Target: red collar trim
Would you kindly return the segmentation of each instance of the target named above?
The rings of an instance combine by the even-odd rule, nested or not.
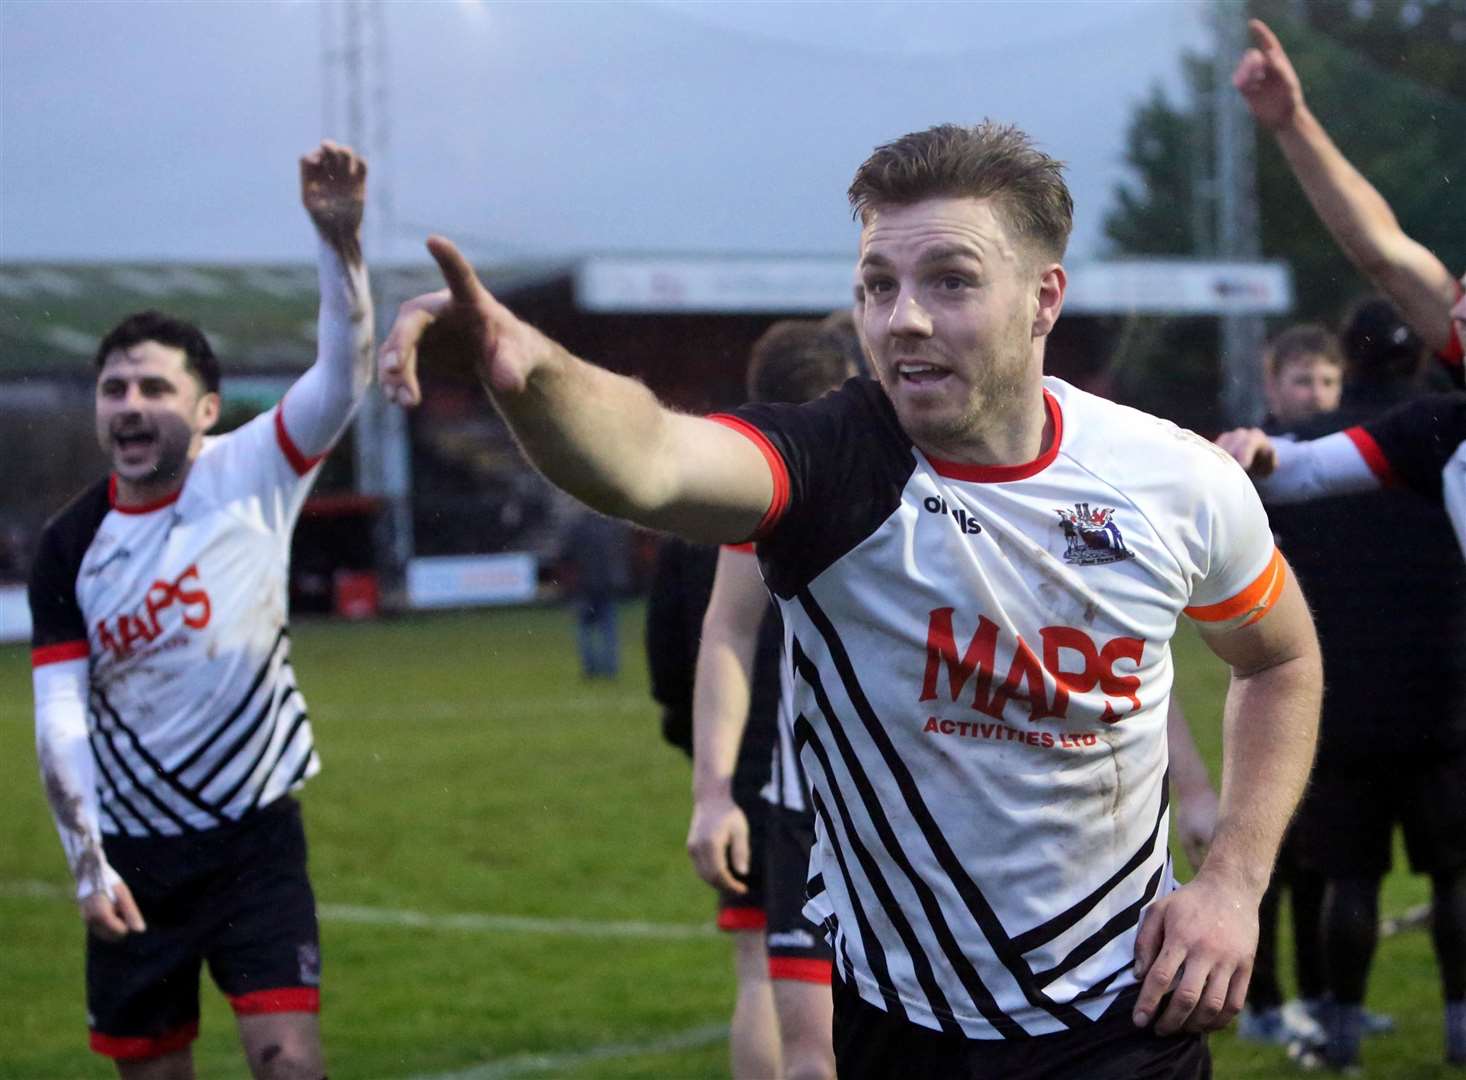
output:
[[[154,502],[136,506],[123,506],[118,504],[117,497],[117,478],[115,474],[110,474],[108,484],[108,499],[110,507],[120,513],[139,515],[153,512],[177,501],[181,494],[182,488]]]
[[[1057,458],[1063,435],[1063,417],[1059,402],[1044,388],[1043,395],[1047,416],[1053,426],[1053,436],[1048,446],[1042,450],[1038,457],[1028,462],[1015,465],[987,466],[944,461],[928,455],[928,460],[938,474],[948,479],[984,483],[1012,482],[1029,478],[1044,470]]]

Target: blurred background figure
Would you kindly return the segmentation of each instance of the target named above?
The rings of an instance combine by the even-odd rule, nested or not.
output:
[[[1316,767],[1284,853],[1299,920],[1299,993],[1307,1011],[1326,1029],[1323,1053],[1331,1067],[1348,1067],[1359,1059],[1361,1038],[1392,1029],[1390,1020],[1368,1014],[1363,1005],[1378,932],[1378,885],[1391,866],[1394,826],[1402,825],[1411,869],[1432,878],[1437,917],[1432,926],[1447,1002],[1466,998],[1466,903],[1461,894],[1466,851],[1458,830],[1466,829],[1466,802],[1458,795],[1466,778],[1466,569],[1442,510],[1405,492],[1382,491],[1268,509],[1278,540],[1310,599],[1325,660],[1326,686]],[[1340,333],[1346,375],[1339,409],[1278,427],[1274,433],[1310,440],[1359,424],[1425,392],[1426,345],[1388,299],[1370,298],[1353,305]],[[1323,985],[1320,989],[1308,913],[1318,878],[1326,881],[1317,923]],[[1268,992],[1259,1009],[1278,996],[1265,980],[1253,993]],[[1400,558],[1399,537],[1411,537],[1410,557]]]
[[[625,524],[589,510],[582,510],[566,531],[561,556],[566,592],[572,602],[577,622],[577,640],[582,676],[587,679],[616,677],[619,671],[619,646],[617,616],[617,597],[627,587],[629,574],[630,531]]]

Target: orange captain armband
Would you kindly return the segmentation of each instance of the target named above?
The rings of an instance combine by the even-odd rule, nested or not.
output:
[[[1230,599],[1212,604],[1185,607],[1184,614],[1196,621],[1210,624],[1235,623],[1240,626],[1250,625],[1261,619],[1273,607],[1281,593],[1287,577],[1287,566],[1279,550],[1274,546],[1272,557],[1262,572],[1248,585]]]

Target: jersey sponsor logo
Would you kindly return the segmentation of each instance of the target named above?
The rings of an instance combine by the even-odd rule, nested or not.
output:
[[[970,535],[976,535],[982,533],[982,527],[978,521],[970,515],[961,507],[950,507],[944,498],[936,496],[928,496],[923,501],[923,508],[930,513],[946,515],[950,515],[961,532]]]
[[[1080,628],[1053,625],[1040,629],[1041,655],[1019,634],[1009,642],[996,623],[980,614],[974,634],[959,654],[952,606],[930,611],[926,662],[919,702],[937,700],[944,670],[950,701],[957,702],[970,682],[973,687],[970,708],[994,719],[1002,719],[1011,702],[1027,702],[1029,722],[1068,718],[1071,695],[1089,693],[1098,688],[1105,698],[1103,711],[1095,718],[1106,724],[1116,723],[1140,708],[1138,693],[1141,683],[1139,675],[1115,670],[1122,661],[1139,668],[1145,647],[1145,639],[1120,636],[1101,642]],[[998,682],[1000,644],[1009,661],[1002,682]]]
[[[1049,749],[1077,750],[1097,746],[1098,738],[1093,732],[1071,733],[1042,731],[1033,729],[1023,730],[998,722],[957,721],[929,716],[923,729],[924,733],[998,741],[1013,741],[1030,746]]]
[[[163,613],[176,607],[178,620],[183,626],[193,629],[204,629],[209,623],[213,611],[208,591],[201,586],[197,564],[192,564],[172,582],[156,580],[149,586],[142,603],[134,613],[122,613],[112,621],[98,620],[97,627],[99,643],[118,659],[130,657],[138,646],[152,643],[162,632],[164,626]]]
[[[1067,545],[1063,556],[1066,562],[1082,566],[1105,564],[1133,558],[1134,554],[1125,547],[1124,540],[1115,518],[1115,508],[1092,508],[1088,502],[1077,502],[1073,510],[1056,509]]]

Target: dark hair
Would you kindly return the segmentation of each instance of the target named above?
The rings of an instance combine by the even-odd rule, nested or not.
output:
[[[844,353],[854,371],[859,374],[868,374],[868,363],[860,337],[853,311],[848,308],[842,308],[831,313],[819,322],[819,326],[825,334],[836,342]]]
[[[1064,164],[1038,150],[1027,135],[1014,125],[999,125],[987,120],[975,127],[945,124],[907,135],[878,147],[857,171],[848,193],[854,212],[864,224],[873,211],[884,205],[907,205],[937,196],[991,198],[1002,210],[1007,224],[1017,237],[1031,242],[1045,258],[1062,259],[1072,225],[1073,202],[1062,176]]]
[[[1386,379],[1409,378],[1417,374],[1426,351],[1426,345],[1390,301],[1382,297],[1371,297],[1355,303],[1346,315],[1340,335],[1346,359],[1346,371],[1349,379]]]
[[[147,310],[129,315],[108,332],[99,344],[95,358],[95,365],[99,371],[113,351],[126,349],[149,340],[184,351],[186,368],[197,378],[207,392],[217,393],[220,385],[220,365],[205,335],[193,324],[154,310]]]
[[[753,345],[747,375],[748,398],[757,402],[805,403],[842,384],[852,373],[852,361],[839,340],[825,331],[818,320],[783,320],[773,324]]]
[[[1267,344],[1264,351],[1265,371],[1269,377],[1276,378],[1287,365],[1303,357],[1313,357],[1320,358],[1333,365],[1342,368],[1344,361],[1338,338],[1323,326],[1313,323],[1305,323],[1290,327]]]

